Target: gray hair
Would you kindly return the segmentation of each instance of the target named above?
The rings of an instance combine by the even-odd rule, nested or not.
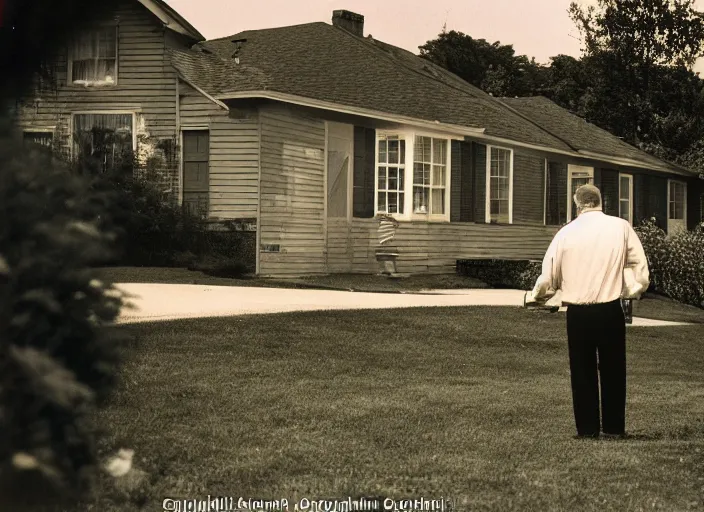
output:
[[[601,194],[599,190],[596,186],[589,184],[578,187],[574,195],[574,199],[575,203],[578,208],[596,208],[601,206],[602,204]]]

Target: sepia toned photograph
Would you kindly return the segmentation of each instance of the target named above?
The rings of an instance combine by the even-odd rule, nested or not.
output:
[[[704,511],[704,76],[704,0],[439,0],[435,2],[158,0],[0,0],[0,512],[511,511]]]

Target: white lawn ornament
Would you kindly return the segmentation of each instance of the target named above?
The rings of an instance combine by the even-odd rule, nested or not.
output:
[[[104,467],[107,472],[114,477],[118,477],[126,475],[132,467],[133,458],[135,453],[133,449],[123,449],[118,450],[118,454],[112,457],[105,463]]]

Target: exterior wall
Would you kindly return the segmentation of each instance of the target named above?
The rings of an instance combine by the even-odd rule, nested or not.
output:
[[[219,220],[247,219],[251,222],[256,221],[257,213],[259,169],[259,128],[257,111],[253,109],[241,109],[234,105],[227,111],[186,84],[180,83],[180,123],[182,131],[191,128],[206,128],[210,131],[209,204],[208,218]]]
[[[326,193],[325,185],[326,157],[325,124],[322,120],[306,116],[294,110],[281,106],[270,105],[261,107],[259,113],[261,140],[261,178],[259,228],[260,244],[259,274],[265,276],[306,275],[325,273],[325,245],[324,241]]]
[[[557,229],[556,227],[508,225],[495,225],[476,223],[427,223],[408,222],[400,224],[392,245],[399,254],[396,267],[400,273],[454,273],[457,260],[493,258],[502,259],[541,259]],[[328,272],[374,273],[379,269],[374,255],[379,246],[377,233],[378,223],[373,219],[353,219],[351,224],[339,220],[329,226],[328,233],[335,232],[335,253],[341,255],[345,254],[347,259],[337,258],[334,265],[329,266]]]
[[[113,18],[104,22],[118,24],[118,57],[117,80],[116,85],[90,87],[68,84],[68,51],[66,47],[58,49],[55,71],[56,87],[45,87],[32,98],[28,98],[19,106],[17,124],[20,129],[46,129],[53,132],[56,149],[66,156],[70,156],[72,151],[71,116],[72,112],[101,111],[120,111],[136,113],[136,122],[133,128],[137,132],[138,148],[144,162],[150,156],[160,153],[165,141],[175,147],[177,140],[176,116],[177,86],[176,74],[171,66],[165,51],[166,45],[165,28],[145,7],[133,0],[123,0]],[[160,177],[173,193],[178,189],[178,168],[176,162],[170,162],[167,169],[160,169]]]

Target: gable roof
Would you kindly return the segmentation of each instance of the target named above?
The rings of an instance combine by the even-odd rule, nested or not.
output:
[[[220,100],[244,97],[262,97],[304,104],[325,108],[350,107],[349,112],[367,115],[389,114],[398,119],[420,120],[431,126],[470,130],[481,138],[503,140],[576,157],[604,160],[617,164],[691,175],[690,171],[663,161],[627,144],[611,134],[585,122],[545,98],[498,99],[492,97],[448,71],[407,51],[368,37],[360,37],[333,25],[317,22],[280,28],[246,31],[227,37],[198,43],[188,50],[170,50],[173,64],[183,78],[209,95]],[[472,136],[468,131],[457,132]]]
[[[137,0],[151,12],[168,28],[174,31],[190,37],[195,41],[199,42],[205,40],[204,36],[184,18],[163,0]]]
[[[242,32],[229,37],[205,42],[176,55],[175,66],[187,78],[216,98],[223,99],[230,93],[270,91],[373,111],[389,113],[434,123],[485,130],[486,134],[565,151],[571,149],[557,138],[540,129],[468,84],[439,80],[430,73],[404,65],[399,58],[367,38],[357,37],[337,27],[320,22],[288,27]],[[203,73],[202,69],[214,61],[213,56],[220,58],[221,69]],[[234,53],[239,57],[239,64],[234,64]],[[231,73],[233,66],[242,72]]]
[[[544,129],[552,133],[559,134],[559,137],[579,152],[587,156],[625,157],[642,163],[657,169],[666,166],[668,171],[687,171],[684,168],[661,160],[625,142],[619,138],[563,108],[545,97],[537,96],[535,97],[509,98],[500,98],[502,102],[531,119]]]

